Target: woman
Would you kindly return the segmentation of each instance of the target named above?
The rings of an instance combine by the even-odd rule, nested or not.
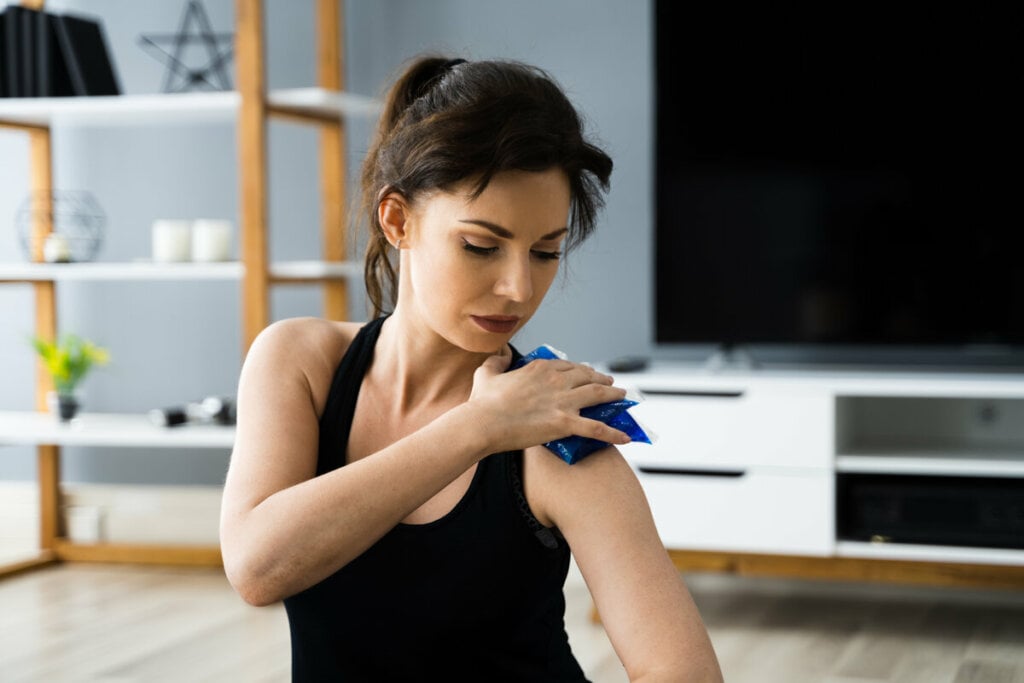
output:
[[[568,361],[538,361],[506,373],[517,353],[508,342],[536,311],[557,272],[559,255],[591,232],[611,170],[611,159],[584,139],[579,117],[560,89],[539,69],[512,62],[473,62],[426,57],[413,61],[391,89],[374,144],[365,159],[362,181],[371,229],[365,274],[375,316],[367,325],[307,318],[278,321],[258,336],[247,357],[240,377],[237,437],[224,492],[220,537],[227,576],[244,599],[257,606],[284,599],[291,627],[294,681],[476,680],[585,681],[564,634],[562,589],[572,551],[631,680],[720,681],[717,661],[694,604],[659,541],[644,496],[630,468],[612,445],[569,467],[540,444],[575,433],[615,444],[629,442],[625,434],[579,415],[580,408],[624,397],[607,375]]]

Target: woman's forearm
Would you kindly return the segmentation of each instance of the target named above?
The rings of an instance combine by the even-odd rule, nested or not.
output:
[[[274,493],[249,510],[223,522],[221,542],[226,572],[234,587],[251,604],[266,605],[314,585],[347,564],[489,452],[489,443],[478,412],[468,403],[452,409],[424,427],[380,451],[341,468]]]

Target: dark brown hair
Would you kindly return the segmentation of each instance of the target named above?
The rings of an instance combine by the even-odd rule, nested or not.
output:
[[[389,257],[389,244],[378,221],[378,204],[387,193],[397,192],[411,203],[428,191],[447,190],[468,179],[476,179],[472,197],[480,196],[496,173],[509,170],[542,171],[557,167],[567,172],[570,188],[570,218],[566,249],[574,248],[593,231],[613,166],[608,155],[585,139],[580,117],[559,86],[544,70],[515,61],[468,61],[437,56],[423,56],[411,61],[390,89],[374,140],[365,158],[362,170],[362,209],[369,222],[370,233],[365,260],[365,282],[374,317],[379,316],[387,303],[393,306],[397,295],[397,273]]]

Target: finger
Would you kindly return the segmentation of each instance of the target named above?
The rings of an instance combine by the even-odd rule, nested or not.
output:
[[[623,445],[633,441],[629,435],[619,430],[613,428],[599,421],[586,418],[580,417],[574,432],[580,436],[591,438],[608,443]]]
[[[587,384],[593,384],[609,386],[613,384],[614,378],[609,375],[604,374],[586,366],[576,365],[568,374],[573,380],[573,386],[579,386]]]
[[[627,394],[626,390],[620,387],[608,386],[597,384],[587,384],[574,388],[570,394],[571,401],[582,408],[603,403],[619,401],[625,398]]]

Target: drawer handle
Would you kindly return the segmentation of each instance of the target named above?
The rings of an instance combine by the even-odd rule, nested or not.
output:
[[[694,397],[699,398],[739,398],[744,395],[744,391],[717,391],[683,390],[649,389],[640,388],[639,390],[643,395],[650,396]]]
[[[745,470],[728,470],[706,469],[678,468],[655,467],[639,466],[639,471],[644,474],[686,476],[713,477],[738,478],[744,476],[746,472]]]

